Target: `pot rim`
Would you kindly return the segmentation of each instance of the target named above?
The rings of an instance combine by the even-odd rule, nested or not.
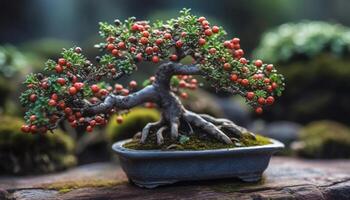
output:
[[[168,158],[185,157],[208,156],[229,155],[252,154],[272,154],[275,152],[284,148],[284,144],[274,139],[269,138],[271,144],[255,146],[245,147],[240,147],[220,149],[204,150],[166,150],[168,151],[162,150],[139,150],[129,149],[122,146],[133,139],[128,139],[117,142],[112,145],[112,149],[120,156],[128,158],[138,159],[161,158]]]

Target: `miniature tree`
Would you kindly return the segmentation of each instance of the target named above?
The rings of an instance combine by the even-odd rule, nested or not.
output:
[[[226,119],[219,119],[203,114],[197,114],[185,109],[178,97],[187,98],[186,90],[197,89],[198,81],[192,76],[199,75],[206,79],[211,86],[219,90],[243,96],[248,104],[255,108],[256,113],[262,113],[262,106],[274,104],[275,96],[280,96],[284,87],[283,76],[277,73],[272,64],[265,64],[260,60],[256,60],[252,63],[243,57],[244,53],[240,46],[240,41],[237,37],[230,40],[225,39],[226,33],[222,27],[211,26],[205,17],[197,17],[191,14],[189,9],[183,9],[177,19],[172,19],[166,22],[158,21],[151,25],[148,21],[137,21],[132,17],[122,22],[115,20],[114,25],[100,22],[100,34],[106,42],[95,45],[107,54],[96,58],[97,63],[93,64],[82,55],[79,47],[64,50],[58,62],[50,60],[45,63],[45,74],[29,74],[25,82],[28,88],[20,97],[22,103],[28,110],[25,116],[27,124],[22,127],[23,132],[43,133],[49,130],[55,129],[60,121],[67,119],[72,127],[85,126],[87,132],[91,132],[94,127],[106,124],[109,116],[113,113],[121,114],[133,107],[144,104],[148,106],[158,106],[162,112],[161,121],[147,124],[142,131],[140,142],[144,143],[151,132],[156,134],[158,144],[164,143],[163,133],[166,129],[172,140],[178,139],[180,127],[186,127],[190,134],[195,127],[225,143],[232,144],[231,138],[224,133],[223,129],[231,133],[234,137],[239,139],[247,130]],[[134,80],[129,83],[128,89],[119,84],[112,87],[102,80],[117,80],[121,77],[132,74],[137,68],[137,64],[148,60],[158,66],[156,74],[144,82],[143,88],[137,91],[137,84]],[[191,64],[186,65],[181,62],[186,57],[193,59]],[[122,123],[122,117],[118,116],[117,122]]]

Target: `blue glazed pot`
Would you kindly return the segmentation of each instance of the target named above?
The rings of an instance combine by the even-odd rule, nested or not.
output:
[[[239,147],[227,149],[205,150],[182,151],[167,150],[169,151],[155,150],[135,150],[124,148],[123,145],[131,140],[124,140],[116,143],[111,147],[118,155],[123,169],[127,175],[130,181],[141,187],[152,188],[162,185],[170,184],[181,181],[206,180],[210,179],[231,178],[235,177],[247,182],[252,182],[259,181],[264,171],[268,165],[272,154],[285,147],[282,143],[276,140],[270,139],[272,143],[267,145],[247,147]]]

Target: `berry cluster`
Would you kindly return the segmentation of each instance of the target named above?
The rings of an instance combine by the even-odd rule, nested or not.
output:
[[[130,74],[137,69],[136,65],[140,62],[146,61],[158,63],[164,60],[181,63],[184,58],[188,57],[192,59],[192,65],[197,65],[211,85],[219,90],[231,91],[245,97],[248,104],[254,107],[257,113],[262,113],[263,106],[274,104],[275,96],[279,96],[284,89],[283,76],[278,73],[272,64],[265,64],[260,60],[250,61],[243,57],[245,52],[241,49],[240,38],[226,39],[226,32],[219,26],[211,26],[208,20],[204,17],[197,17],[191,14],[188,9],[183,9],[178,18],[169,20],[165,23],[157,22],[151,25],[148,21],[137,21],[132,17],[123,22],[115,20],[114,24],[100,23],[100,34],[105,40],[96,46],[107,54],[96,58],[97,64],[93,64],[81,54],[82,50],[78,47],[64,50],[61,57],[56,61],[50,60],[46,62],[45,67],[46,75],[40,74],[29,74],[25,82],[28,88],[21,96],[21,102],[28,110],[25,115],[26,123],[22,128],[23,132],[42,133],[54,129],[59,121],[67,119],[72,127],[84,126],[89,133],[98,125],[105,125],[110,114],[117,112],[121,114],[126,111],[112,110],[108,113],[85,118],[80,112],[83,102],[87,101],[93,104],[101,102],[111,93],[126,96],[135,91],[138,85],[135,81],[131,81],[126,88],[119,84],[111,86],[101,80],[106,79],[116,79],[126,74]],[[188,98],[188,91],[195,89],[199,86],[198,80],[189,75],[173,76],[170,89],[182,98]],[[151,77],[142,84],[145,86],[155,81],[155,77]],[[145,107],[155,107],[154,103],[148,102]],[[122,117],[118,116],[117,123],[122,123]]]

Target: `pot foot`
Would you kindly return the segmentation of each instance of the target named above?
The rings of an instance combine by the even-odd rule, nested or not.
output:
[[[262,176],[262,174],[260,173],[256,173],[252,174],[242,175],[238,176],[239,179],[245,182],[257,182],[261,180]]]
[[[141,181],[130,179],[129,178],[129,182],[143,188],[152,189],[163,185],[167,185],[172,184],[177,182],[179,181],[174,180],[172,181],[168,180],[170,181]]]

